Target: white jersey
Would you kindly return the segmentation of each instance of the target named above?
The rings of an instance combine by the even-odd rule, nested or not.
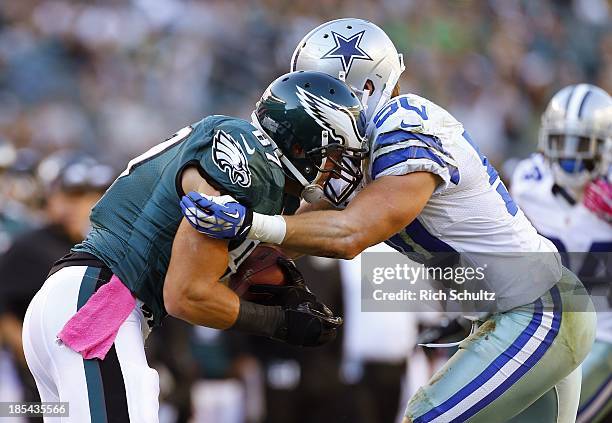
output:
[[[552,241],[561,252],[612,252],[612,226],[598,217],[587,209],[580,203],[573,205],[557,190],[555,194],[553,176],[550,167],[541,154],[535,154],[520,162],[513,174],[511,188],[513,197],[519,205],[538,232]],[[603,263],[584,262],[585,256],[576,254],[565,256],[568,266],[575,273],[580,277],[596,276],[593,271],[605,271]],[[598,320],[598,337],[612,343],[612,313],[600,313]]]
[[[532,156],[520,162],[513,175],[511,184],[512,196],[539,233],[549,239],[555,244],[559,251],[566,252],[612,251],[612,226],[585,208],[582,203],[572,205],[562,194],[553,192],[554,181],[551,169],[541,154],[533,154]],[[577,275],[580,271],[577,263],[570,263],[572,269]]]
[[[426,258],[430,252],[487,253],[513,253],[526,258],[528,253],[541,252],[556,253],[556,248],[550,241],[539,235],[510,196],[495,170],[480,152],[460,123],[444,109],[418,95],[408,94],[391,99],[373,118],[370,139],[369,181],[388,175],[401,175],[419,171],[431,172],[439,176],[441,182],[420,214],[410,225],[386,242],[396,249],[411,256],[420,255]],[[509,308],[529,303],[542,295],[561,278],[560,258],[554,253],[538,256],[538,262],[529,269],[529,278],[515,273],[507,260],[502,260],[498,270],[488,269],[495,277],[493,283],[503,308]]]

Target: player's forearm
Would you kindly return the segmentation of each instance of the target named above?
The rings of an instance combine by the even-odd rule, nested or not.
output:
[[[312,255],[348,259],[352,259],[368,247],[384,240],[387,234],[379,230],[382,226],[367,225],[370,213],[365,213],[357,208],[341,210],[327,210],[308,212],[302,214],[290,216],[270,216],[254,213],[249,238],[280,245],[287,250]]]
[[[293,216],[265,216],[254,213],[249,237],[279,244],[286,248],[309,254],[351,259],[368,247],[384,241],[412,222],[421,211],[431,196],[438,182],[437,176],[423,171],[401,176],[387,176],[377,180],[360,192],[347,208],[341,211],[315,211]]]
[[[286,224],[286,233],[281,245],[285,248],[306,254],[348,259],[352,258],[368,247],[366,238],[363,231],[357,230],[354,223],[345,211],[318,211],[292,216],[284,216]]]
[[[214,285],[200,290],[193,290],[182,297],[180,303],[176,303],[176,308],[172,309],[172,315],[193,324],[218,329],[232,329],[256,335],[269,337],[273,336],[284,322],[284,314],[281,307],[265,306],[238,299],[237,295],[223,284],[218,283]]]
[[[311,204],[304,201],[303,200],[300,206],[295,213],[295,215],[300,215],[304,213],[316,211],[329,210],[334,210],[330,203],[326,201],[321,201],[315,204]],[[282,250],[285,255],[293,259],[296,259],[306,254],[303,250],[296,250],[292,249],[286,245],[282,245]]]
[[[199,325],[219,329],[226,329],[232,326],[235,322],[239,313],[239,299],[237,295],[223,284],[216,282],[211,283],[203,283],[201,287],[197,289],[192,289],[181,294],[177,300],[173,301],[167,301],[171,304],[168,311],[172,315],[195,325]]]
[[[238,315],[239,300],[235,293],[219,282],[227,267],[228,261],[227,242],[200,236],[192,230],[187,223],[182,222],[177,231],[173,246],[171,258],[164,284],[163,295],[166,311],[171,315],[194,324],[223,329],[230,327],[235,321]]]

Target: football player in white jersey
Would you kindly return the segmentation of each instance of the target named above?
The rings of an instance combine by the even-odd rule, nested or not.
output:
[[[513,197],[539,232],[553,242],[562,253],[612,252],[612,230],[609,204],[612,200],[608,176],[609,166],[612,161],[612,98],[601,88],[586,83],[563,88],[551,100],[542,118],[539,145],[540,152],[520,162],[513,175],[511,187]],[[583,378],[578,418],[579,422],[601,422],[612,409],[612,312],[598,312],[598,323],[595,343],[592,351],[583,364]],[[567,254],[566,258],[571,269],[580,277],[602,279],[610,277],[609,270],[597,260],[604,257],[589,257],[582,254]]]
[[[309,183],[300,172],[287,166],[287,158],[281,155],[281,160],[299,183],[305,186],[306,200],[315,203],[296,216],[266,216],[255,213],[228,198],[210,197],[191,193],[181,199],[185,210],[197,210],[189,220],[198,231],[216,238],[246,237],[277,244],[302,253],[351,259],[369,246],[385,241],[404,254],[426,256],[433,252],[477,252],[526,254],[542,253],[527,272],[520,273],[510,266],[501,269],[495,282],[499,311],[487,316],[477,332],[461,343],[459,350],[435,376],[413,396],[406,409],[405,422],[447,422],[452,421],[503,422],[517,415],[553,388],[560,400],[551,405],[551,419],[524,417],[522,421],[574,421],[578,402],[579,374],[574,371],[589,351],[594,340],[595,316],[590,303],[588,312],[570,312],[577,298],[574,289],[583,290],[581,283],[570,271],[562,267],[554,245],[536,231],[513,201],[494,169],[480,152],[461,124],[442,108],[415,94],[399,95],[398,79],[404,68],[401,57],[386,34],[374,24],[360,19],[340,19],[322,25],[310,32],[299,44],[292,58],[291,70],[315,70],[342,77],[360,95],[367,106],[369,157],[362,163],[365,175],[362,180],[314,161],[311,166],[321,171],[314,183]],[[281,132],[298,137],[279,115],[259,107],[252,119],[267,136]],[[310,116],[319,116],[326,108],[323,100],[309,97],[300,105]],[[281,94],[266,92],[260,103],[284,104]],[[347,208],[323,211],[321,199]],[[309,151],[293,151],[309,160]]]

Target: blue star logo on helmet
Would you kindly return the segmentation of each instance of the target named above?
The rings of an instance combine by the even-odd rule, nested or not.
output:
[[[335,42],[335,46],[331,50],[321,57],[321,59],[337,58],[341,60],[344,72],[349,72],[354,60],[359,59],[372,61],[373,59],[361,48],[359,44],[366,30],[364,30],[347,38],[331,30]]]

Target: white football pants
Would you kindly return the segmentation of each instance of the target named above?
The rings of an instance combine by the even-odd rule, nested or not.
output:
[[[29,305],[23,325],[23,344],[27,363],[34,377],[43,402],[60,401],[69,403],[69,418],[45,418],[45,422],[55,421],[80,423],[91,422],[158,422],[159,377],[156,371],[148,366],[144,351],[144,339],[149,329],[138,305],[120,327],[114,344],[104,360],[84,360],[82,356],[59,342],[56,337],[65,324],[98,288],[109,280],[111,275],[108,269],[85,266],[63,267],[49,277]]]

